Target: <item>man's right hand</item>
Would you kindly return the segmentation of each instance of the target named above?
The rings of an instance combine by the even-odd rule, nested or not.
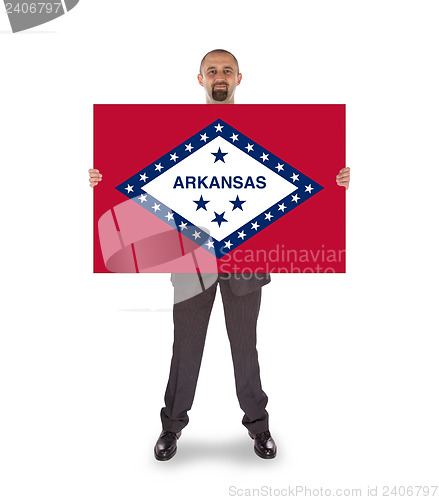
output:
[[[95,169],[89,169],[89,173],[90,179],[89,177],[90,187],[95,187],[98,183],[98,182],[102,180],[102,174],[99,173],[99,170]]]

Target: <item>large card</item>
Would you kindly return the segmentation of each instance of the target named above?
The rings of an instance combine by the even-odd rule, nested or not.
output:
[[[239,273],[268,272],[345,272],[345,189],[336,184],[335,176],[345,165],[345,105],[94,105],[94,165],[104,177],[94,191],[95,243],[94,272],[216,272]]]

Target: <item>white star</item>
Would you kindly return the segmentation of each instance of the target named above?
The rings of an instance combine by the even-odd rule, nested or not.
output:
[[[252,229],[256,230],[260,227],[258,223],[257,224],[257,220],[256,222],[252,223]]]
[[[222,128],[225,126],[223,126],[218,123],[218,124],[214,126],[216,130],[216,132],[222,132]]]
[[[248,145],[244,148],[247,149],[248,152],[253,151],[253,145],[254,147],[253,143],[251,146],[248,142]]]
[[[293,176],[289,177],[292,179],[293,179],[293,184],[294,182],[299,180],[299,175],[294,173]]]
[[[267,213],[265,213],[265,219],[269,219],[267,220],[271,221],[271,219],[273,216],[272,217],[271,212]]]
[[[206,242],[206,246],[210,249],[214,247],[214,245],[213,241],[210,240]]]
[[[181,230],[187,229],[187,223],[182,221],[180,225],[179,226],[180,230]]]
[[[200,133],[200,140],[201,140],[205,142],[207,141],[208,137],[206,133],[201,135]]]
[[[187,148],[184,150],[191,152],[192,148],[193,150],[194,148],[191,144],[190,142],[189,144],[185,144],[185,148]]]
[[[158,164],[155,164],[156,169],[154,169],[159,171],[160,173],[162,168],[163,169],[165,167],[161,166],[161,163]]]
[[[309,185],[305,187],[305,191],[311,193],[311,191],[315,188],[311,187],[311,185],[310,183]]]
[[[127,193],[133,192],[133,186],[130,186],[128,183],[126,188],[125,188],[127,191]]]
[[[147,200],[146,195],[143,194],[138,198],[141,202],[142,203]]]
[[[268,159],[268,154],[263,153],[261,157],[259,158],[261,158],[264,163],[266,159],[267,161]]]
[[[244,239],[245,236],[246,238],[246,233],[245,235],[244,231],[242,231],[238,233],[238,238]]]
[[[172,219],[173,219],[173,213],[168,212],[168,214],[164,217],[166,217],[168,221]]]
[[[237,141],[238,139],[238,135],[233,133],[231,137],[230,136],[230,140],[231,138],[234,143],[236,139]]]
[[[297,203],[300,198],[301,197],[296,196],[298,195],[296,194],[292,196],[292,200],[290,201],[293,201]]]
[[[278,204],[278,208],[279,206],[278,210],[282,211],[283,213],[286,208],[286,206],[282,203],[283,204]]]
[[[146,182],[147,177],[148,178],[145,173],[140,175],[140,180],[143,180],[141,181]]]
[[[192,236],[196,239],[201,238],[200,233],[200,232],[195,231],[193,235]]]
[[[230,240],[224,243],[224,244],[226,248],[230,249],[233,245],[230,241]]]
[[[170,160],[173,160],[175,163],[178,157],[179,158],[176,153],[170,155]]]
[[[283,171],[284,170],[283,168],[284,164],[283,164],[277,163],[279,164],[275,167],[279,173],[280,169],[281,170]]]
[[[156,213],[157,210],[160,210],[160,204],[155,203],[156,204],[152,207]]]

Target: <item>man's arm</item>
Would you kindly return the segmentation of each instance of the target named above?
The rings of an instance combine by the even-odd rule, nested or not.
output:
[[[339,174],[336,177],[336,181],[339,186],[343,186],[347,189],[349,188],[350,176],[350,168],[348,167],[340,170]]]
[[[340,170],[339,174],[336,177],[336,181],[338,185],[343,186],[347,189],[349,188],[350,176],[350,168],[348,167]],[[89,169],[89,177],[90,187],[95,187],[98,183],[98,182],[102,180],[102,176],[97,169]]]
[[[349,188],[350,176],[350,168],[348,167],[340,170],[339,174],[336,177],[336,181],[339,186],[343,186],[347,189]],[[97,169],[89,169],[89,177],[90,187],[94,187],[102,180],[102,176]]]

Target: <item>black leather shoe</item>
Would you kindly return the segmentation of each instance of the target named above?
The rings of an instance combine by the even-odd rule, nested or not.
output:
[[[161,461],[165,461],[170,459],[176,454],[177,450],[177,439],[181,436],[181,432],[176,433],[169,431],[162,431],[156,444],[154,448],[154,455],[157,460]]]
[[[249,436],[254,440],[254,450],[257,455],[261,458],[268,459],[274,458],[277,452],[277,448],[275,443],[269,431],[265,431],[256,435],[249,432]]]

